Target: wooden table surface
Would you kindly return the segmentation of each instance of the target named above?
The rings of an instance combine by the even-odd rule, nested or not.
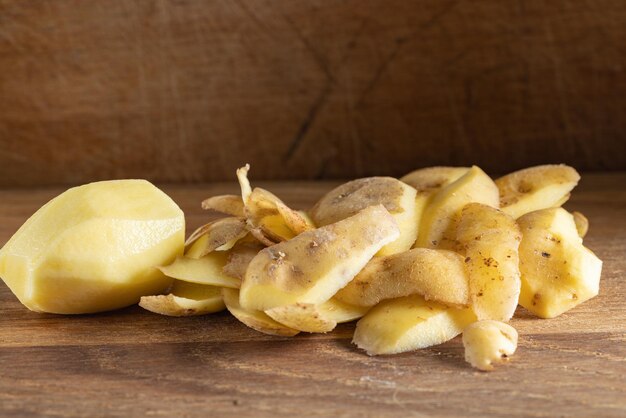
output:
[[[512,323],[520,333],[519,349],[509,365],[488,374],[472,370],[464,361],[460,338],[436,347],[394,356],[369,357],[350,344],[354,324],[345,324],[328,334],[305,334],[292,338],[271,337],[251,330],[226,313],[192,318],[167,318],[134,307],[98,315],[66,316],[36,314],[24,308],[4,285],[0,285],[0,416],[225,416],[248,417],[271,416],[335,416],[339,417],[384,416],[439,416],[626,417],[626,285],[624,281],[626,241],[626,173],[586,175],[566,207],[584,212],[592,224],[585,243],[604,260],[600,296],[553,320],[537,320],[520,308]],[[43,203],[60,192],[61,188],[40,190],[0,190],[0,245]],[[213,194],[236,191],[235,183],[186,186],[162,186],[187,212],[189,230],[208,219],[199,208],[200,199]],[[295,207],[306,208],[334,184],[330,183],[262,183]]]

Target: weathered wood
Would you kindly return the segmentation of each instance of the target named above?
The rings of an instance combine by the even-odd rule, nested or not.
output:
[[[145,177],[158,181],[205,181],[230,180],[235,167],[250,161],[257,179],[352,178],[373,174],[399,175],[423,165],[476,163],[495,173],[544,162],[566,162],[582,170],[625,170],[626,109],[626,2],[621,0],[487,1],[455,0],[291,1],[101,0],[0,0],[0,186],[80,183],[103,178]]]
[[[458,338],[441,346],[395,356],[369,357],[349,343],[355,325],[346,323],[330,334],[300,335],[294,338],[269,337],[247,328],[226,313],[190,318],[169,318],[149,313],[137,307],[97,315],[65,316],[35,314],[22,307],[5,286],[0,284],[0,415],[5,416],[216,416],[260,417],[295,416],[381,417],[388,416],[436,416],[623,417],[626,412],[626,288],[624,281],[626,242],[626,193],[623,188],[626,175],[586,175],[567,207],[587,214],[592,227],[584,242],[605,261],[600,295],[554,320],[537,320],[521,308],[512,323],[520,333],[520,345],[511,363],[488,375],[473,370],[464,362],[462,344]],[[27,217],[61,189],[0,190],[0,243],[4,243]],[[189,231],[208,219],[200,207],[200,201],[209,195],[237,191],[235,183],[194,186],[164,187],[188,214]],[[333,184],[294,182],[263,184],[295,207],[307,208]]]

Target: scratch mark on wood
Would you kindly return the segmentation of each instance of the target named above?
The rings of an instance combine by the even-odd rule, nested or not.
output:
[[[407,36],[403,37],[397,39],[392,50],[377,68],[373,76],[362,92],[357,102],[357,107],[363,104],[365,98],[373,89],[379,81],[381,77],[386,71],[390,64],[395,60],[403,46],[405,45],[421,32],[430,29],[451,11],[455,7],[459,0],[454,0],[449,2],[438,12],[432,15],[433,16]]]
[[[300,126],[296,135],[292,140],[283,159],[285,162],[290,160],[295,154],[301,145],[312,125],[316,119],[321,109],[326,102],[333,88],[333,83],[328,82],[316,100],[310,108]]]

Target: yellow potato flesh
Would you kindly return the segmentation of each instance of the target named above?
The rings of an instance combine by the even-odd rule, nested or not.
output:
[[[139,305],[145,309],[158,314],[169,316],[194,316],[208,314],[218,312],[225,308],[220,287],[201,285],[175,280],[168,295],[145,296],[140,299]]]
[[[224,273],[223,269],[227,261],[228,254],[224,252],[214,252],[197,259],[181,256],[177,257],[175,261],[169,265],[158,267],[166,276],[179,280],[198,284],[232,288],[239,288],[241,285],[241,280],[235,277],[232,277]]]
[[[440,190],[434,195],[424,211],[420,224],[416,247],[456,250],[456,228],[462,209],[466,204],[474,202],[481,203],[497,208],[499,204],[499,194],[495,183],[478,167],[474,166],[461,177]]]
[[[553,318],[598,294],[602,265],[602,261],[582,244],[572,215],[562,208],[551,208],[528,213],[517,220],[523,235],[519,249],[522,284],[519,303],[533,313],[542,318]]]
[[[249,264],[241,289],[240,302],[244,308],[264,311],[271,308],[299,303],[318,304],[325,302],[353,278],[382,246],[396,239],[400,233],[393,218],[381,204],[365,209],[353,216],[330,225],[300,234],[292,239],[262,250]]]
[[[433,302],[425,301],[419,294],[385,301],[370,310],[357,324],[353,340],[356,345],[371,355],[400,353],[428,347],[446,342],[460,334],[465,327],[477,319],[470,308],[460,310],[452,308]]]
[[[93,183],[70,189],[47,203],[26,222],[0,251],[0,276],[23,304],[33,311],[67,314],[89,313],[121,308],[138,302],[141,296],[163,292],[172,282],[153,266],[169,263],[184,251],[184,214],[169,197],[145,180],[118,180]]]

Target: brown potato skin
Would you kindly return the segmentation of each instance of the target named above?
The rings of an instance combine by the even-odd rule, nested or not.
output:
[[[422,295],[427,300],[433,300],[451,306],[463,307],[469,304],[468,279],[465,269],[463,257],[451,251],[417,248],[405,252],[372,259],[358,275],[345,287],[337,293],[336,298],[341,301],[352,305],[369,307],[377,304],[383,300],[418,294]]]

